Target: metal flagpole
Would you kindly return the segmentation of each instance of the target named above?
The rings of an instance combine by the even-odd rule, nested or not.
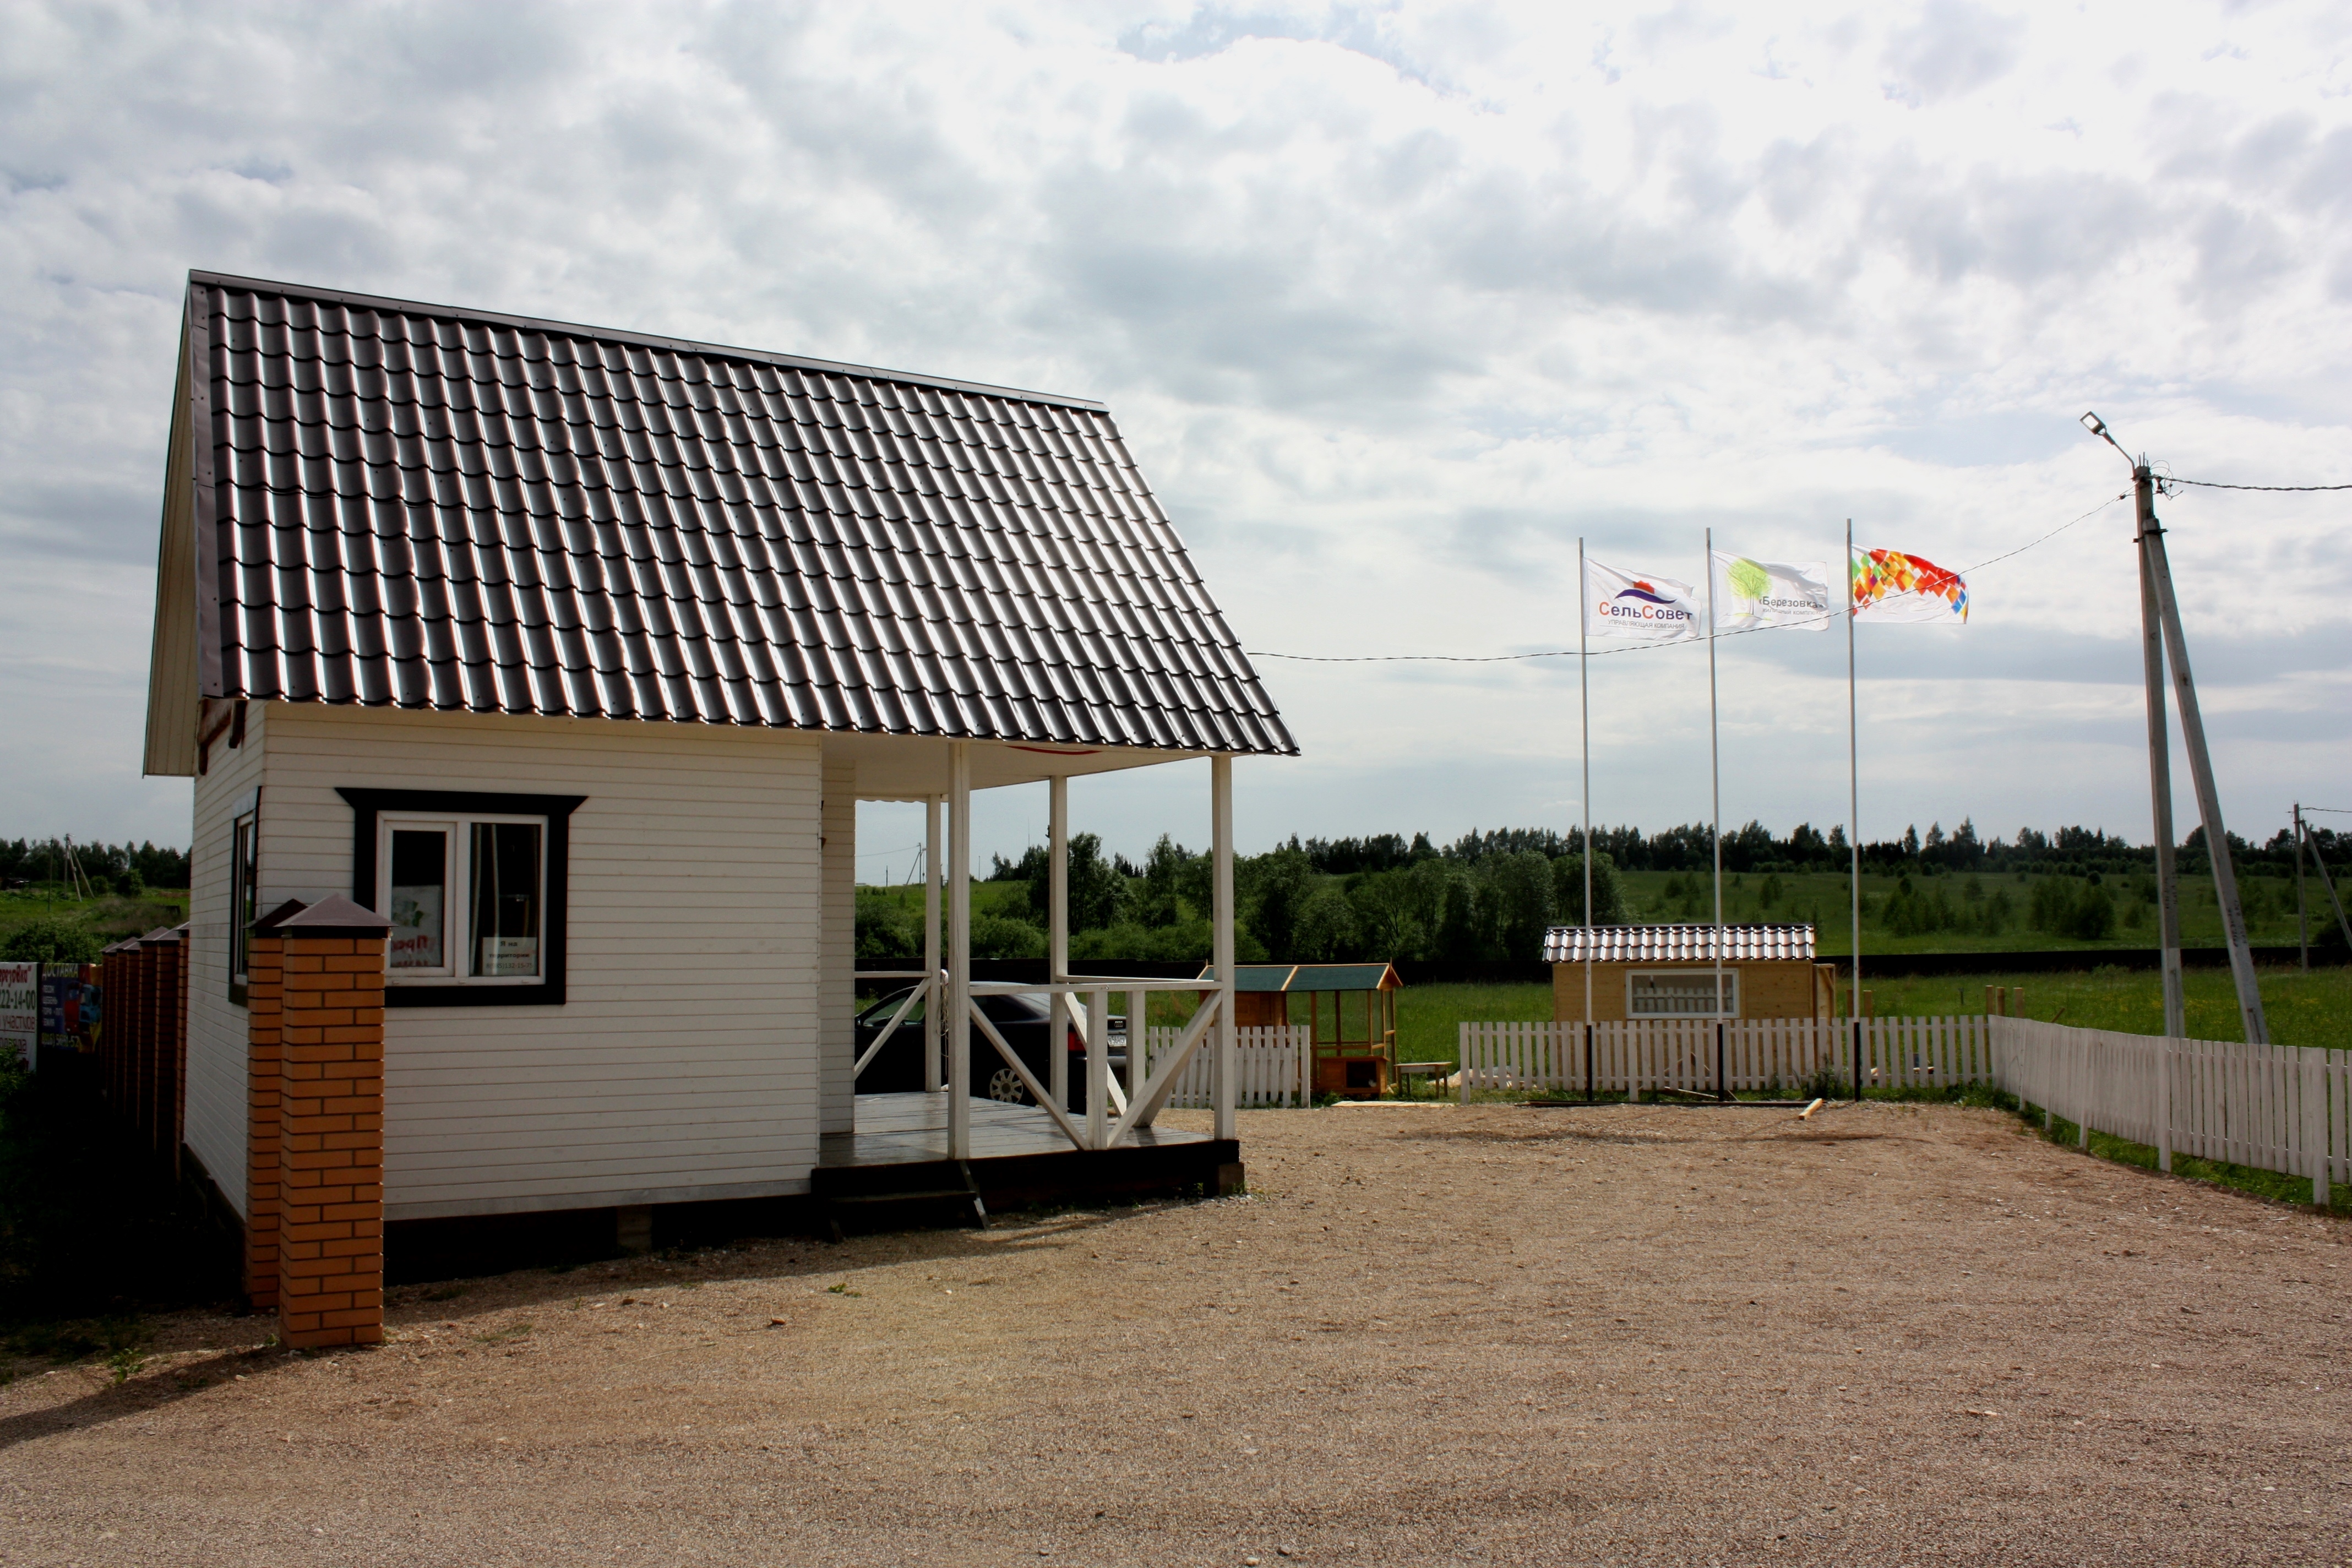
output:
[[[1586,574],[1584,540],[1579,537],[1579,653],[1583,819],[1583,925],[1586,929],[1584,976],[1584,1016],[1589,1052],[1592,1011],[1594,925],[1592,862],[1591,837],[1590,783],[1589,682],[1586,619],[1589,613],[1589,584]]]
[[[1723,959],[1724,930],[1720,838],[1719,745],[1717,694],[1715,576],[1710,527],[1705,531],[1710,721],[1710,752],[1715,927],[1713,941],[1715,1011],[1719,1031],[1724,1015],[1723,990]]]
[[[2170,577],[2162,528],[2152,521],[2143,533],[2162,625],[2209,859],[2224,928],[2246,1044],[2269,1044],[2269,1037],[2212,768],[2185,644],[2185,637]],[[2136,464],[2136,479],[2150,471],[2147,462]]]
[[[1850,805],[1848,828],[1851,859],[1853,989],[1850,1004],[1850,1018],[1853,1033],[1854,1098],[1862,1099],[1861,1054],[1862,1034],[1862,945],[1860,914],[1861,904],[1858,808],[1858,703],[1856,695],[1855,625],[1858,608],[1853,589],[1853,554],[1852,521],[1846,519],[1845,558],[1848,574]]]
[[[2136,543],[2139,568],[2147,733],[2148,738],[2166,1037],[2179,1039],[2186,1036],[2179,894],[2168,761],[2168,740],[2165,712],[2163,635],[2149,558],[2148,541],[2157,525],[2153,507],[2153,480],[2147,468],[2135,467],[2137,511]]]

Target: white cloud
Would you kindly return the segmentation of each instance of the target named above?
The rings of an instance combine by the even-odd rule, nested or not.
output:
[[[1301,652],[1491,652],[1567,646],[1574,539],[1630,563],[1696,563],[1702,526],[1758,554],[1829,556],[1842,526],[1964,566],[2032,539],[2121,489],[2122,465],[2071,425],[2085,405],[2183,475],[2294,482],[2351,475],[2352,20],[2329,6],[2006,9],[1937,2],[1837,16],[1684,5],[1664,14],[1497,5],[18,8],[0,84],[0,547],[17,591],[0,597],[0,717],[47,737],[0,786],[7,830],[184,836],[185,787],[135,773],[154,521],[181,277],[195,265],[1088,394],[1107,398],[1249,647]],[[2127,509],[2118,507],[1978,579],[1976,623],[1956,641],[1872,634],[1868,818],[2142,826]],[[1265,668],[1308,755],[1245,774],[1244,832],[1272,836],[1573,818],[1573,666],[1293,666]],[[2192,491],[2165,504],[2234,824],[2264,834],[2287,800],[2345,773],[2341,659],[2352,572],[2334,501]],[[1843,647],[1835,637],[1725,647],[1729,815],[1778,824],[1842,816]],[[1654,826],[1704,813],[1704,670],[1680,653],[1595,664],[1596,810]],[[1088,786],[1114,841],[1139,849],[1177,785],[1140,780]],[[1002,803],[1008,848],[1028,807]]]

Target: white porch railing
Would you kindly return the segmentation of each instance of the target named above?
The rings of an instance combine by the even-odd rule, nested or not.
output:
[[[1150,1125],[1222,1012],[1223,985],[1219,981],[1089,976],[1083,980],[1035,983],[971,982],[970,1020],[1078,1150],[1102,1150],[1115,1147],[1135,1129]],[[1073,1120],[1051,1085],[1042,1083],[979,1006],[980,997],[1006,994],[1059,996],[1077,1005],[1075,1020],[1086,1028],[1086,1084],[1084,1124]],[[1149,996],[1153,992],[1198,994],[1201,1005],[1160,1058],[1147,1066],[1132,1046],[1149,1012]],[[1112,994],[1128,994],[1130,1040],[1128,1085],[1117,1085],[1109,1071],[1108,1028]],[[1062,1051],[1062,1040],[1051,1039],[1053,1052]]]
[[[1313,1103],[1310,1077],[1312,1059],[1311,1030],[1303,1026],[1238,1027],[1234,1032],[1235,1105],[1244,1107],[1303,1106]],[[1213,1062],[1196,1053],[1173,1088],[1167,1102],[1171,1107],[1205,1109],[1213,1107]],[[1148,1059],[1157,1061],[1174,1047],[1181,1031],[1167,1027],[1153,1027],[1143,1032]],[[1130,1021],[1130,1043],[1138,1037]]]

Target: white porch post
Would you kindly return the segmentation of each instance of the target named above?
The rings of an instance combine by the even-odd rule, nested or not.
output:
[[[1056,774],[1049,780],[1049,883],[1048,981],[1058,984],[1068,980],[1068,936],[1067,777]],[[1055,991],[1049,997],[1048,1041],[1049,1089],[1056,1105],[1068,1106],[1068,1057],[1067,1043],[1072,1010],[1066,994]]]
[[[950,746],[950,788],[949,799],[948,956],[949,976],[945,1037],[948,1058],[949,1121],[949,1158],[961,1160],[971,1157],[971,1049],[966,1042],[977,1033],[971,1026],[971,884],[970,878],[971,766],[968,742],[955,742]]]
[[[926,834],[924,942],[924,1088],[929,1092],[941,1089],[945,998],[939,978],[941,963],[941,798],[936,795],[926,797]]]
[[[1234,1016],[1235,991],[1234,898],[1232,802],[1232,757],[1226,753],[1212,756],[1213,907],[1213,959],[1219,988],[1215,994],[1219,1013],[1214,1024],[1213,1085],[1213,1136],[1223,1141],[1236,1137]]]

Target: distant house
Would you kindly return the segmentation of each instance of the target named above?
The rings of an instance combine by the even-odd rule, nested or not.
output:
[[[804,1194],[827,1136],[852,1133],[856,806],[860,800],[929,801],[960,834],[971,791],[1208,757],[1225,865],[1231,864],[1230,758],[1297,749],[1101,404],[653,336],[196,272],[189,278],[163,506],[144,767],[195,779],[184,1142],[237,1215],[248,1214],[247,954],[252,921],[287,901],[346,898],[393,921],[384,978],[383,1202],[388,1222]],[[935,1016],[971,990],[962,936],[934,926]],[[944,848],[950,910],[970,857],[960,840]],[[1217,934],[1231,962],[1230,870]]]
[[[1701,924],[1554,927],[1546,935],[1545,960],[1552,965],[1556,1021],[1570,1022],[1664,1018],[1829,1018],[1835,1013],[1835,966],[1815,963],[1815,929],[1811,925],[1730,925],[1720,928],[1722,994],[1716,993],[1717,927]],[[1585,1011],[1589,969],[1591,1012]]]

